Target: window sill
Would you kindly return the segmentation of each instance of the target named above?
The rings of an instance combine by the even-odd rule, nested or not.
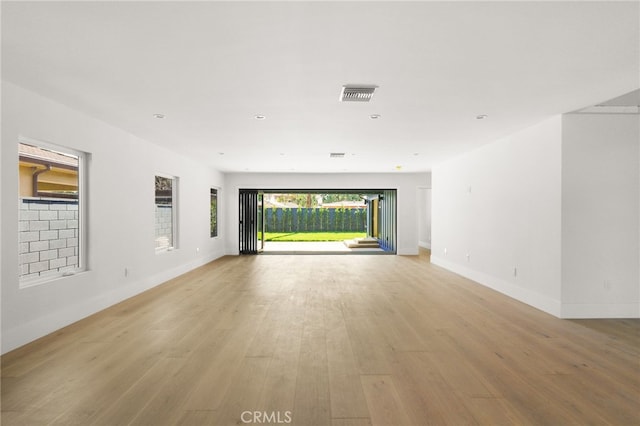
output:
[[[48,284],[57,281],[85,274],[89,270],[83,269],[84,270],[67,271],[60,273],[48,275],[41,277],[36,277],[23,279],[19,279],[19,289],[25,289],[38,286]]]
[[[155,251],[156,255],[158,255],[178,250],[174,247],[168,247],[166,248],[156,248]]]

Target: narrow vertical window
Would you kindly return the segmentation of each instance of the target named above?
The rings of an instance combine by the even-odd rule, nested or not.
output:
[[[85,154],[74,150],[31,141],[20,141],[19,146],[19,272],[21,285],[72,274],[85,269],[86,265],[84,249],[84,227],[83,214],[84,208],[82,176],[84,168]]]
[[[177,224],[176,205],[177,181],[177,177],[155,175],[155,247],[157,252],[161,251],[176,249]]]
[[[210,235],[212,238],[218,236],[218,190],[214,188],[211,188],[210,193]]]

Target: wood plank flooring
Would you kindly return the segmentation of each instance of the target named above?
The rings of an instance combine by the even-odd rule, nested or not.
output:
[[[14,351],[2,357],[1,425],[195,425],[281,424],[349,426],[386,425],[640,425],[640,320],[560,320],[430,264],[427,251],[418,256],[267,256],[225,257]]]

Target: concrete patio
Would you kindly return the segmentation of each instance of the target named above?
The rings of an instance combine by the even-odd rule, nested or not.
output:
[[[265,242],[263,254],[267,254],[382,254],[389,253],[380,248],[349,248],[342,241],[332,242],[276,242],[271,241]]]

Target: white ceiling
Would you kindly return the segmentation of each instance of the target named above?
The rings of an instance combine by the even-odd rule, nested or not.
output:
[[[640,88],[640,11],[638,2],[343,2],[2,2],[2,78],[81,110],[143,138],[199,159],[223,171],[306,172],[397,172],[429,171],[435,163],[536,123],[555,114],[574,111],[621,95]],[[380,87],[370,103],[339,103],[338,98],[343,84],[374,84]],[[329,159],[330,152],[345,152],[345,159]],[[153,119],[155,112],[167,115],[165,119]],[[369,119],[370,114],[381,114],[378,120]],[[483,120],[475,119],[481,113],[489,116]]]

